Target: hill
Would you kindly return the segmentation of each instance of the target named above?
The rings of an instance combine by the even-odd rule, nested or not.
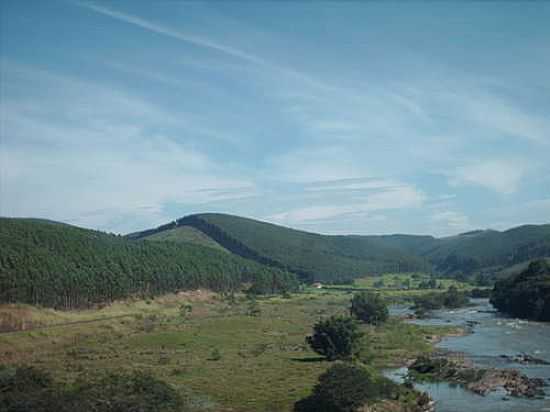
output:
[[[162,233],[178,228],[191,227],[201,231],[226,249],[238,255],[270,266],[288,270],[300,275],[303,280],[342,281],[357,277],[390,271],[399,271],[408,272],[428,269],[426,261],[396,248],[386,246],[367,237],[355,236],[328,236],[296,230],[251,219],[222,214],[201,214],[188,216],[156,229],[129,235],[133,239],[155,239]]]
[[[530,263],[527,269],[519,274],[497,282],[494,288],[491,300],[491,303],[499,310],[513,316],[541,321],[550,321],[550,264],[545,260],[541,259]]]
[[[220,291],[236,290],[243,282],[252,282],[258,292],[272,292],[296,287],[296,279],[293,275],[279,269],[266,266],[214,248],[186,242],[154,242],[132,241],[124,237],[43,220],[0,218],[0,303],[21,302],[63,308],[85,307],[102,302],[108,302],[132,295],[151,296],[177,290],[204,287]]]
[[[550,256],[550,224],[544,225],[526,225],[510,229],[502,232],[493,230],[477,231],[441,239],[430,249],[423,253],[434,265],[436,270],[443,273],[471,273],[490,268],[500,269],[532,259]]]
[[[532,259],[506,267],[498,271],[494,272],[494,277],[498,280],[507,278],[518,275],[522,272],[526,270],[531,263],[537,260],[541,260],[539,259]],[[541,258],[550,264],[550,257],[548,258]]]
[[[476,230],[454,236],[439,238],[428,236],[400,235],[376,236],[367,236],[373,241],[388,247],[392,247],[413,255],[424,258],[430,262],[436,272],[450,275],[463,274],[467,275],[479,272],[489,272],[494,273],[513,265],[544,257],[550,257],[550,224],[545,225],[526,225],[510,229],[502,232],[494,230]]]
[[[515,264],[550,255],[550,225],[525,225],[502,232],[493,230],[477,230],[450,237],[438,238],[431,236],[401,235],[363,236],[331,236],[305,232],[247,218],[223,214],[208,213],[188,216],[155,229],[128,235],[133,239],[144,239],[157,240],[170,236],[174,231],[194,229],[201,232],[212,241],[235,254],[274,267],[283,268],[298,274],[305,280],[340,281],[361,276],[386,272],[434,271],[441,274],[454,275],[471,275],[475,273],[493,273]]]

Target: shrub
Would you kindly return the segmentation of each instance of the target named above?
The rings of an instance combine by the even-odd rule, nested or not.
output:
[[[306,341],[314,351],[324,356],[329,360],[344,359],[350,358],[357,353],[359,346],[359,342],[363,334],[358,329],[357,321],[349,317],[342,317],[334,316],[325,320],[321,320],[314,325],[313,332],[311,336],[306,337]]]
[[[7,412],[64,412],[83,411],[106,412],[172,412],[181,411],[184,406],[183,400],[172,387],[148,374],[143,372],[102,374],[97,376],[82,375],[73,385],[68,386],[54,381],[48,373],[32,367],[20,367],[14,368],[0,367],[0,410]]]
[[[73,389],[66,396],[69,402],[65,402],[68,410],[85,410],[97,412],[117,412],[121,411],[136,412],[173,412],[180,411],[183,407],[183,400],[171,386],[147,373],[138,371],[129,373],[113,373],[100,376],[95,379],[86,378],[78,380]]]
[[[369,401],[375,401],[386,398],[397,398],[399,390],[399,386],[388,379],[375,374],[361,366],[338,363],[330,368],[319,377],[319,381],[314,388],[312,395],[296,403],[294,408],[295,412],[353,412],[364,406]]]
[[[215,361],[221,360],[222,356],[221,353],[218,348],[214,348],[211,352],[208,360]]]
[[[365,323],[374,324],[380,324],[387,320],[389,314],[388,309],[386,304],[380,295],[368,292],[361,292],[361,293],[354,295],[351,301],[350,313]]]
[[[250,299],[248,303],[247,311],[247,315],[250,316],[257,317],[261,315],[261,309],[256,299]]]
[[[193,307],[192,306],[190,303],[184,303],[180,305],[179,310],[179,311],[181,318],[186,319],[189,317],[192,312]]]

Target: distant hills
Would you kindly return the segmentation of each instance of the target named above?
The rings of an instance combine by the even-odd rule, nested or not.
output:
[[[331,236],[305,232],[251,219],[224,214],[207,213],[187,216],[156,228],[123,236],[110,234],[45,220],[0,218],[0,302],[23,302],[63,308],[82,307],[135,295],[151,296],[176,290],[203,287],[221,291],[236,290],[246,283],[259,293],[274,293],[296,289],[297,281],[348,282],[355,278],[387,272],[436,272],[441,275],[460,276],[484,275],[503,277],[524,269],[531,260],[550,256],[550,225],[525,225],[502,232],[490,230],[469,232],[446,238],[408,235],[362,236]]]
[[[251,219],[225,214],[206,213],[188,216],[157,228],[129,235],[129,239],[144,239],[157,240],[169,237],[176,241],[183,229],[199,231],[210,239],[210,246],[222,247],[235,254],[274,267],[283,268],[298,274],[305,280],[339,281],[360,276],[390,271],[402,272],[419,271],[432,271],[447,275],[470,275],[474,273],[496,273],[510,266],[541,257],[550,257],[550,224],[540,225],[525,225],[504,231],[486,230],[477,230],[450,237],[438,238],[431,236],[401,235],[363,236],[331,236],[305,232]],[[189,240],[183,234],[181,240]]]

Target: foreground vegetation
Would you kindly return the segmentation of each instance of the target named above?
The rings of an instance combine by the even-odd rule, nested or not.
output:
[[[105,374],[141,372],[169,385],[185,400],[187,411],[291,411],[295,402],[310,396],[319,378],[334,362],[321,358],[309,348],[305,340],[320,317],[341,316],[349,313],[351,292],[311,290],[285,298],[281,296],[252,300],[243,295],[225,296],[204,291],[183,293],[147,300],[117,302],[102,309],[66,312],[36,309],[22,305],[6,305],[2,311],[27,311],[44,325],[76,321],[71,325],[0,335],[0,361],[7,365],[30,365],[48,371],[57,383],[72,385],[80,379],[98,379]],[[357,352],[357,360],[375,370],[395,366],[432,350],[433,336],[453,332],[451,328],[418,326],[404,323],[398,319],[392,318],[378,326],[360,324],[362,335]],[[109,318],[105,321],[82,323],[98,317]]]
[[[54,380],[48,372],[31,367],[0,367],[0,410],[7,412],[72,412],[76,410],[102,412],[182,412],[185,407],[184,398],[171,386],[143,372],[101,374],[90,378],[80,379],[69,385]]]

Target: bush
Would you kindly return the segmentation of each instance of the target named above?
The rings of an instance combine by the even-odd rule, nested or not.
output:
[[[374,324],[380,324],[387,320],[389,314],[388,309],[386,304],[380,295],[368,292],[362,292],[353,296],[351,303],[350,313],[365,323]]]
[[[217,361],[221,359],[222,357],[221,353],[218,348],[214,348],[211,352],[209,357],[208,360],[215,361]]]
[[[314,325],[313,332],[311,336],[306,337],[306,341],[314,351],[324,356],[329,360],[344,359],[350,358],[357,353],[359,346],[359,342],[363,334],[358,329],[357,321],[349,317],[340,317],[334,316],[328,319],[320,321]]]
[[[451,286],[445,293],[431,293],[415,297],[414,300],[414,307],[415,311],[423,313],[443,308],[457,308],[465,306],[469,303],[469,300],[465,293],[458,291],[455,286]]]
[[[79,378],[73,385],[69,386],[55,382],[48,373],[31,367],[24,367],[12,368],[2,367],[0,371],[0,410],[8,412],[69,412],[78,411],[111,412],[172,412],[181,411],[184,406],[183,400],[172,387],[148,374],[143,372],[121,373],[104,374],[93,377],[85,375]]]
[[[312,395],[296,403],[294,408],[295,412],[353,412],[364,406],[369,401],[375,401],[386,398],[397,398],[399,390],[399,386],[388,379],[377,375],[360,366],[339,363],[333,366],[320,376],[318,384],[314,388]]]
[[[261,316],[261,309],[257,301],[258,300],[251,298],[248,302],[246,315],[256,317]]]
[[[23,366],[18,368],[6,367],[0,367],[0,410],[8,412],[44,412],[56,410],[60,410],[61,403],[58,394],[60,392],[49,374],[36,368]]]
[[[448,308],[457,308],[462,307],[468,304],[469,300],[465,293],[459,292],[455,286],[450,286],[448,290],[444,296],[444,300],[443,305]]]

